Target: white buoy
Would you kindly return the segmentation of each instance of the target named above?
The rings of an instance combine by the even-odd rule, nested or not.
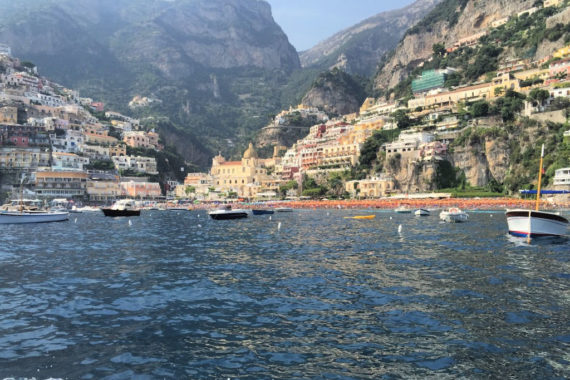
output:
[[[77,223],[77,218],[75,218],[74,221],[74,223]]]
[[[132,226],[132,222],[130,219],[128,222],[129,226]]]
[[[281,222],[279,222],[278,225],[278,230],[282,229],[281,228]]]
[[[402,225],[400,224],[398,228],[398,233],[401,233],[402,231]]]
[[[202,227],[201,224],[198,224],[198,227],[201,228]]]
[[[199,219],[200,215],[200,214],[198,214],[197,216]]]
[[[391,221],[393,219],[391,215],[390,218]]]
[[[491,219],[493,216],[491,213],[490,215]]]
[[[330,216],[330,214],[331,213],[327,212],[327,216]]]
[[[272,216],[269,216],[269,220],[271,221],[272,220]]]

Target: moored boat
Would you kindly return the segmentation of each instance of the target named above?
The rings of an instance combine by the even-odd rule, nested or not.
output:
[[[211,218],[215,220],[229,220],[234,219],[247,218],[248,214],[246,210],[240,209],[233,209],[228,205],[222,208],[212,211],[208,213]]]
[[[468,214],[459,209],[459,208],[454,207],[447,210],[442,211],[440,214],[440,219],[446,222],[451,223],[455,223],[466,222],[468,219]]]
[[[274,214],[275,211],[270,209],[252,209],[252,214],[255,215],[267,215]]]
[[[409,207],[405,206],[401,206],[393,210],[397,213],[411,213],[412,211]]]
[[[280,207],[275,209],[276,212],[293,212],[293,209],[288,207]]]
[[[358,216],[345,217],[345,219],[349,219],[364,220],[371,220],[375,218],[377,216],[375,215],[356,215]]]
[[[430,215],[430,211],[425,209],[419,209],[414,212],[415,217],[416,216],[428,216]]]
[[[105,208],[101,208],[105,216],[110,217],[123,217],[140,216],[140,209],[136,208],[134,200],[128,199],[122,199],[124,200],[119,200],[114,203],[111,207]]]
[[[542,174],[544,154],[544,143],[541,150],[541,155],[539,167],[539,176],[535,210],[526,209],[506,210],[506,216],[509,234],[514,236],[525,237],[530,241],[531,238],[544,237],[561,237],[566,236],[569,221],[557,213],[551,212],[539,211],[540,203]]]
[[[509,233],[514,236],[535,238],[540,237],[557,237],[566,235],[569,222],[567,219],[556,213],[541,211],[520,209],[506,210],[506,215]]]
[[[0,224],[18,224],[37,223],[60,222],[67,221],[69,218],[69,212],[57,212],[35,211],[0,211]]]

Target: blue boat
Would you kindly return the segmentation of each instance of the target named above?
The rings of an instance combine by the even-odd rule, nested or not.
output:
[[[266,209],[252,209],[252,210],[253,215],[265,215],[274,214],[274,210]]]

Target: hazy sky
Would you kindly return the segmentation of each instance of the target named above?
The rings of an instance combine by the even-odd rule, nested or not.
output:
[[[312,47],[319,42],[348,27],[352,26],[365,19],[383,11],[401,8],[412,3],[415,0],[266,0],[271,4],[274,18],[288,36],[291,43],[299,52]]]

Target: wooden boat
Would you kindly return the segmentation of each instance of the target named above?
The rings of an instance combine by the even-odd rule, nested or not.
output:
[[[375,218],[377,216],[375,215],[358,215],[360,216],[345,217],[345,219],[349,219],[364,220],[371,220]]]
[[[419,209],[414,212],[415,217],[416,216],[428,216],[430,215],[430,211],[425,209]]]
[[[216,210],[212,211],[208,213],[211,218],[215,220],[230,220],[234,219],[247,218],[248,214],[246,210],[238,209],[233,209],[228,205]]]
[[[114,203],[111,207],[107,208],[102,208],[104,215],[108,217],[123,217],[140,216],[140,209],[136,208],[134,200],[128,199],[122,199],[124,200],[119,200]]]
[[[252,209],[252,214],[255,215],[267,215],[274,214],[275,211],[270,209]]]
[[[535,210],[526,209],[506,210],[506,216],[509,234],[514,236],[525,237],[530,241],[531,238],[544,237],[559,237],[566,236],[569,220],[554,212],[539,211],[540,205],[541,187],[544,151],[544,143],[541,150],[541,157],[539,167],[539,176]]]
[[[466,222],[468,219],[468,214],[464,212],[458,208],[454,207],[451,208],[440,213],[440,219],[446,222],[451,223],[455,223]]]

